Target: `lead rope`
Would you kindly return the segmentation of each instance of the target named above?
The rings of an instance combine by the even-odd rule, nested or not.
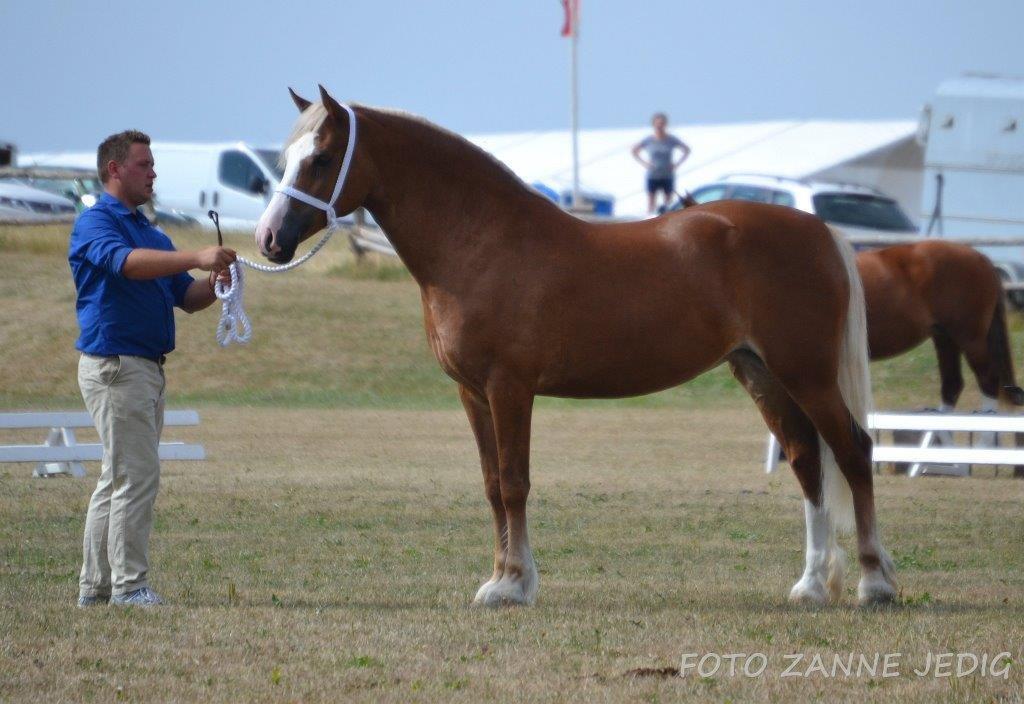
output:
[[[239,263],[256,270],[268,273],[278,273],[294,269],[307,261],[321,249],[340,226],[340,220],[333,207],[340,196],[348,174],[354,152],[357,135],[357,120],[354,112],[348,105],[340,104],[349,117],[349,138],[336,184],[330,202],[325,202],[290,186],[278,187],[279,192],[324,211],[327,219],[327,229],[320,241],[307,253],[298,259],[283,265],[272,266],[256,263],[239,256],[229,267],[231,284],[225,287],[219,280],[214,282],[214,293],[222,302],[222,311],[216,334],[217,341],[223,348],[234,342],[243,344],[250,341],[252,334],[251,324],[245,313],[242,302],[244,286],[243,268],[238,267]],[[216,226],[219,246],[223,246],[222,237],[219,225],[219,215],[212,209],[208,214]]]
[[[338,226],[336,220],[329,223],[327,230],[321,239],[311,250],[301,257],[285,265],[271,266],[251,261],[239,256],[228,266],[231,279],[230,285],[225,285],[217,279],[214,284],[214,292],[216,297],[221,300],[222,309],[216,332],[216,339],[223,348],[233,343],[247,344],[252,338],[252,326],[243,308],[244,276],[241,264],[258,271],[269,273],[279,273],[291,270],[303,264],[324,247]],[[211,209],[207,214],[216,226],[219,246],[223,246],[218,213]]]

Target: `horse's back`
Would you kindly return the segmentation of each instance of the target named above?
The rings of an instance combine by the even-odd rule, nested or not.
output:
[[[776,305],[787,301],[812,297],[823,299],[831,297],[842,298],[843,312],[849,284],[842,258],[832,233],[826,224],[816,216],[788,207],[742,201],[718,201],[682,211],[680,219],[681,236],[685,238],[700,218],[714,218],[728,223],[728,235],[712,245],[723,249],[721,256],[728,269],[729,283],[738,293],[737,299],[756,305],[760,313],[761,303]],[[838,311],[822,308],[822,315],[835,316]]]

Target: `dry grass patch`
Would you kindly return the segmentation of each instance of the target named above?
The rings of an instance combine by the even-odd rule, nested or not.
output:
[[[203,441],[211,458],[204,463],[166,463],[153,543],[154,583],[172,605],[152,612],[73,608],[83,515],[96,470],[88,480],[31,480],[28,466],[0,466],[0,700],[459,701],[786,700],[930,701],[1020,700],[1024,598],[1021,507],[1024,483],[1004,478],[960,480],[878,477],[882,534],[900,566],[903,607],[864,611],[853,606],[853,578],[841,606],[814,611],[788,606],[784,597],[802,569],[803,520],[798,488],[788,471],[767,478],[759,469],[764,430],[750,404],[697,410],[541,409],[535,418],[530,529],[540,569],[541,593],[535,608],[487,611],[470,607],[473,592],[489,571],[491,532],[475,452],[465,418],[456,411],[286,410],[204,407],[201,427],[172,429],[176,439]],[[833,654],[902,652],[901,677],[780,678],[788,654]],[[770,665],[760,677],[625,677],[635,668],[678,668],[683,652],[764,652]],[[911,674],[929,652],[1013,653],[1009,677],[928,678]]]

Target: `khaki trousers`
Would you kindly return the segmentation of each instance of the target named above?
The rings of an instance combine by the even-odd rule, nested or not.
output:
[[[128,592],[148,585],[148,543],[153,521],[153,507],[159,485],[158,446],[163,424],[165,379],[161,365],[149,359],[127,355],[104,357],[83,354],[79,361],[78,380],[84,401],[96,427],[103,446],[102,472],[88,507],[83,542],[83,564],[80,576],[80,596],[106,596]]]

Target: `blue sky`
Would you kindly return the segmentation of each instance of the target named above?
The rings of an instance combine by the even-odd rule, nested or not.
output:
[[[285,89],[289,84],[311,99],[321,81],[339,98],[410,110],[456,131],[472,133],[568,127],[568,41],[559,37],[562,15],[559,0],[517,0],[501,3],[462,0],[349,2],[345,0],[218,2],[59,2],[52,0],[0,0],[1,54],[4,78],[0,102],[0,138],[16,142],[23,151],[93,149],[105,135],[133,126],[161,140],[245,140],[263,145],[283,140],[295,113]],[[939,82],[968,70],[1024,75],[1024,0],[862,0],[690,2],[686,0],[582,0],[580,124],[586,128],[641,126],[655,109],[667,111],[675,123],[714,123],[787,118],[914,119]]]

